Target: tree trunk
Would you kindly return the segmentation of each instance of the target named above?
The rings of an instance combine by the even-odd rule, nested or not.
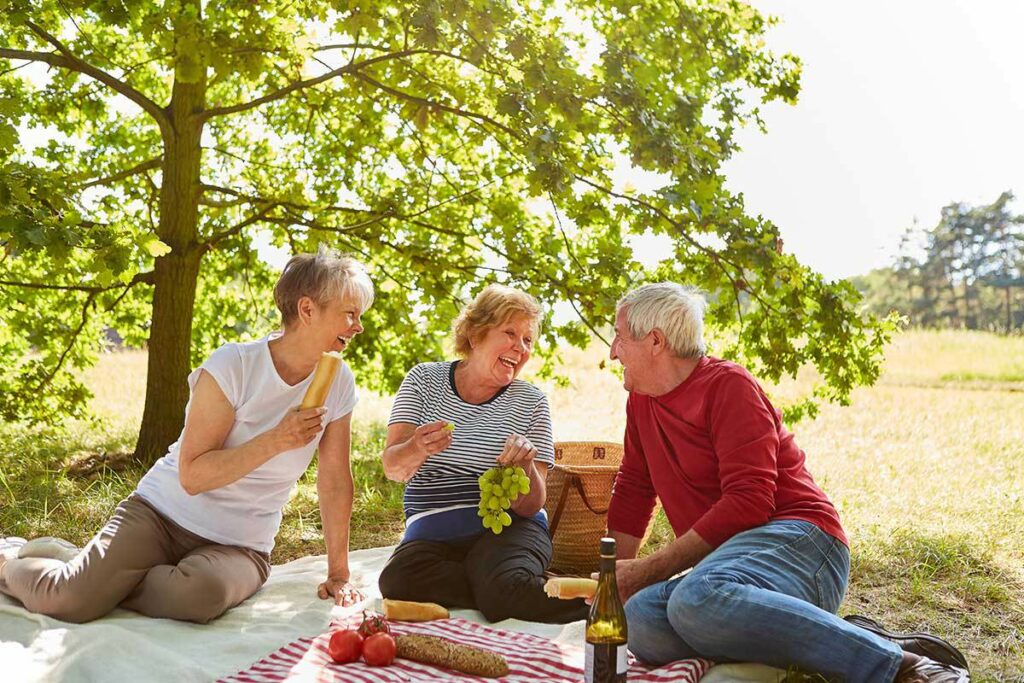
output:
[[[153,315],[148,347],[148,367],[145,403],[141,429],[133,456],[140,465],[149,465],[166,452],[169,445],[177,439],[183,426],[184,411],[189,395],[187,376],[191,370],[190,347],[194,302],[200,263],[200,252],[194,249],[184,254],[171,253],[156,260]]]
[[[1013,323],[1011,307],[1011,289],[1008,285],[1005,289],[1006,319],[1006,334],[1008,335],[1012,332]]]
[[[173,130],[164,140],[164,158],[158,231],[159,239],[172,248],[170,253],[156,259],[152,319],[148,348],[148,374],[142,425],[133,456],[139,464],[148,465],[164,454],[180,434],[184,419],[184,410],[189,397],[187,377],[191,369],[190,352],[195,296],[203,250],[198,238],[198,210],[202,125],[194,118],[205,106],[205,78],[197,83],[183,83],[176,77],[168,110]]]

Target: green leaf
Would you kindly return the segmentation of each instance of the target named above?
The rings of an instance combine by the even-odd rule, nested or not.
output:
[[[153,257],[159,257],[167,255],[172,251],[171,247],[157,238],[153,237],[143,242],[142,247]]]

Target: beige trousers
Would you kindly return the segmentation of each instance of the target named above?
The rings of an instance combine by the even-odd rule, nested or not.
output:
[[[268,555],[247,548],[219,545],[185,530],[159,513],[140,497],[134,494],[119,504],[112,518],[73,560],[67,563],[41,558],[11,559],[4,568],[0,591],[21,601],[28,610],[70,622],[81,623],[101,617],[119,606],[150,616],[206,623],[253,595],[269,577],[270,565]]]

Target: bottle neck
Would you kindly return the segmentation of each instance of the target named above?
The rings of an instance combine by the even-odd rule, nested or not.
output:
[[[601,575],[609,574],[613,577],[615,576],[616,564],[616,558],[613,556],[607,556],[603,555],[600,557],[599,570]]]

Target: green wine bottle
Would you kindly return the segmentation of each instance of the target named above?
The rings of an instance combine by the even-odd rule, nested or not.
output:
[[[616,541],[607,537],[600,540],[600,572],[596,591],[586,625],[585,683],[620,683],[627,681],[627,624],[624,610],[618,591],[616,577]]]

